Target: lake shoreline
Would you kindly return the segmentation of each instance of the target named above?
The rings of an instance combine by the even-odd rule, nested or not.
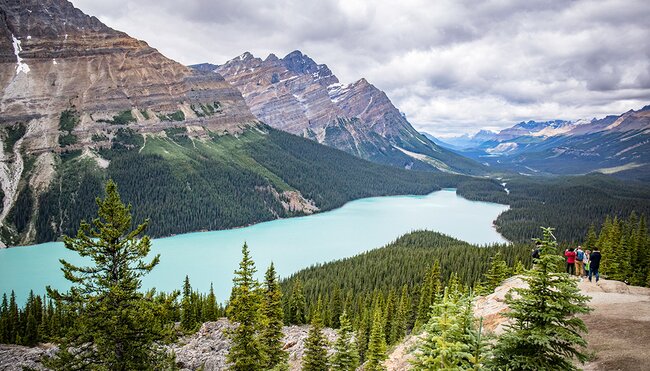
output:
[[[143,289],[155,287],[162,292],[180,288],[185,275],[189,276],[193,287],[203,292],[208,290],[212,282],[215,286],[215,292],[220,299],[227,299],[232,279],[232,274],[241,258],[241,246],[247,242],[260,276],[272,260],[280,276],[286,276],[311,265],[349,257],[384,246],[402,235],[415,230],[433,230],[476,245],[509,242],[494,229],[494,219],[509,206],[499,204],[468,200],[456,194],[455,190],[449,188],[422,195],[380,196],[351,201],[339,208],[310,215],[272,220],[245,227],[207,232],[194,232],[153,239],[151,254],[161,254],[161,262],[143,281]],[[46,284],[64,290],[70,285],[63,279],[58,259],[63,258],[74,264],[79,264],[79,257],[64,247],[61,241],[0,250],[0,293],[16,289],[18,298],[25,298],[31,288],[40,293]]]

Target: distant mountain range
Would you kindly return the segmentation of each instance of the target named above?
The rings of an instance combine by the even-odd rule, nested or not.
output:
[[[318,64],[300,51],[293,51],[281,59],[272,54],[264,59],[258,58],[247,52],[221,65],[207,63],[191,66],[197,70],[217,72],[240,91],[255,116],[264,123],[276,128],[305,137],[371,161],[409,169],[427,170],[469,174],[483,174],[487,170],[477,163],[438,146],[416,131],[385,94],[363,78],[351,84],[342,84],[325,64]]]
[[[571,121],[557,120],[542,122],[531,121],[523,122],[498,132],[481,131],[473,135],[465,135],[457,137],[440,139],[429,137],[440,145],[481,162],[492,167],[514,171],[524,174],[582,174],[592,172],[600,172],[626,178],[650,180],[650,106],[646,106],[637,111],[632,110],[620,115],[607,116],[601,119]]]

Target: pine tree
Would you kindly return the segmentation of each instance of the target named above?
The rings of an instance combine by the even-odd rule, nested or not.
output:
[[[267,362],[262,344],[258,335],[260,324],[260,312],[261,298],[259,284],[253,277],[256,271],[254,263],[250,256],[248,247],[245,243],[242,248],[242,260],[239,265],[239,269],[235,271],[233,291],[233,296],[227,310],[228,318],[236,324],[235,328],[227,333],[232,343],[226,359],[230,363],[233,370],[250,370],[263,369]]]
[[[308,336],[305,342],[305,352],[302,361],[302,371],[328,371],[327,346],[327,341],[322,331],[323,327],[319,307],[314,313]]]
[[[485,274],[485,281],[484,288],[486,295],[494,292],[495,288],[499,286],[504,280],[510,276],[510,270],[508,266],[500,252],[498,252],[493,256],[490,267]]]
[[[338,337],[334,345],[334,353],[331,360],[331,369],[334,371],[355,371],[359,364],[359,355],[355,343],[352,338],[353,331],[352,326],[345,311],[341,314],[340,321],[339,320],[340,325],[338,333]]]
[[[209,292],[204,302],[203,309],[202,314],[203,312],[203,320],[207,322],[210,321],[216,321],[217,317],[217,308],[216,297],[214,293],[213,285],[211,282]]]
[[[430,270],[426,275],[424,283],[422,286],[420,294],[418,309],[414,326],[415,329],[418,329],[428,321],[430,313],[431,307],[434,304],[436,296],[440,293],[442,285],[441,280],[440,264],[437,259]]]
[[[406,335],[407,325],[407,317],[409,312],[410,304],[408,292],[408,285],[403,285],[401,295],[398,302],[394,320],[389,339],[389,343],[393,344],[400,340]]]
[[[193,330],[196,326],[196,320],[194,310],[192,303],[192,290],[188,275],[186,275],[183,286],[183,296],[181,300],[181,328],[187,331]]]
[[[512,290],[520,296],[516,299],[510,295],[505,299],[511,310],[506,315],[514,321],[498,340],[489,363],[496,369],[531,370],[575,370],[573,359],[583,362],[588,358],[580,349],[586,346],[586,342],[579,333],[586,330],[584,323],[576,314],[587,313],[589,309],[586,304],[590,298],[580,294],[576,281],[566,273],[557,273],[565,258],[557,254],[557,244],[550,228],[544,228],[541,243],[541,255],[536,265],[523,276],[529,287]]]
[[[329,322],[331,327],[337,329],[340,325],[340,317],[343,311],[343,300],[341,291],[339,287],[335,287],[332,293],[329,308],[328,314]]]
[[[588,230],[587,236],[584,245],[584,249],[593,250],[597,243],[598,239],[596,232],[596,230],[594,224],[591,224]]]
[[[0,306],[0,343],[9,343],[10,335],[10,327],[9,310],[9,306],[6,293],[3,294],[2,302]]]
[[[363,303],[361,305],[361,312],[359,316],[359,321],[357,327],[356,339],[357,348],[359,351],[361,361],[365,361],[366,359],[371,327],[372,325],[372,316],[367,304]]]
[[[288,357],[287,353],[283,350],[283,337],[282,328],[283,324],[282,295],[277,279],[276,271],[272,262],[265,274],[264,293],[261,311],[264,319],[264,324],[261,335],[262,346],[266,355],[267,360],[266,369],[271,369],[279,365],[287,362]]]
[[[16,344],[17,342],[19,322],[19,312],[18,307],[16,302],[15,293],[13,289],[10,294],[9,308],[8,315],[8,329],[9,339],[8,343]]]
[[[433,314],[426,326],[422,339],[419,341],[413,364],[415,370],[462,369],[468,368],[471,351],[469,335],[472,331],[471,306],[466,313],[462,300],[458,300],[452,296],[447,288],[440,303],[434,305]]]
[[[67,312],[77,314],[62,340],[59,351],[53,359],[44,358],[43,362],[50,368],[74,369],[78,367],[111,369],[116,370],[165,368],[167,359],[154,342],[167,336],[168,327],[161,323],[157,314],[161,310],[158,305],[138,291],[141,286],[141,278],[152,270],[159,262],[159,255],[149,261],[145,261],[150,251],[151,240],[144,233],[148,225],[148,220],[132,229],[131,206],[122,203],[115,183],[109,180],[106,184],[104,199],[97,199],[98,215],[91,223],[82,222],[76,237],[64,237],[65,246],[93,264],[81,268],[61,259],[65,278],[73,284],[66,294],[47,287],[48,294],[57,302],[57,306],[64,307]]]
[[[306,323],[306,300],[304,295],[302,283],[300,279],[296,279],[293,287],[289,305],[289,323],[294,324],[300,325]]]
[[[383,326],[383,318],[380,306],[377,305],[374,312],[372,327],[368,344],[367,361],[364,367],[364,370],[373,371],[385,370],[383,362],[387,357],[385,336]]]
[[[514,266],[513,271],[514,275],[519,275],[523,274],[526,270],[525,266],[524,265],[521,261],[522,260],[517,259]]]
[[[384,314],[383,327],[387,344],[393,344],[394,339],[390,336],[393,335],[393,327],[395,324],[395,319],[397,307],[394,289],[391,289],[388,294],[385,307],[383,311]]]
[[[29,346],[33,346],[37,344],[39,340],[38,325],[34,313],[30,312],[28,315],[27,323],[25,332],[25,336],[23,338],[23,345]]]

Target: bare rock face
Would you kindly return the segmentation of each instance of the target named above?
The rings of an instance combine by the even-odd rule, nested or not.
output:
[[[167,347],[167,351],[172,352],[176,355],[176,363],[180,370],[198,370],[211,371],[224,370],[228,368],[226,357],[230,346],[230,342],[224,333],[225,330],[232,329],[233,325],[225,318],[214,322],[207,322],[202,325],[199,331],[178,340],[178,342]],[[52,355],[56,352],[57,348],[48,343],[37,347],[28,347],[12,345],[0,345],[0,370],[19,371],[26,367],[38,370],[46,370],[40,362],[40,358],[45,355]],[[288,353],[290,370],[300,370],[302,360],[305,350],[305,343],[309,330],[309,326],[287,326],[283,328],[285,346],[284,350]],[[332,329],[326,328],[322,331],[331,345],[336,341],[336,332]],[[328,354],[332,353],[331,347]]]
[[[415,130],[384,93],[363,78],[349,85],[342,84],[326,65],[317,63],[299,51],[295,51],[280,59],[272,54],[265,59],[257,58],[247,52],[219,66],[205,63],[193,67],[200,71],[214,71],[224,76],[226,80],[239,89],[256,117],[269,125],[319,142],[342,150],[365,159],[394,166],[424,170],[438,170],[450,172],[470,172],[477,169],[476,165],[442,149],[428,140]]]
[[[233,325],[226,319],[221,319],[215,322],[208,322],[203,324],[198,332],[182,339],[169,348],[176,354],[177,365],[183,370],[194,370],[201,369],[206,371],[227,370],[226,356],[231,343],[224,334],[224,330],[232,329]],[[305,350],[304,346],[309,332],[309,326],[285,326],[283,330],[285,343],[284,350],[289,354],[289,365],[291,370],[300,370],[303,355]],[[334,330],[327,328],[322,330],[331,345],[336,341],[336,334]]]
[[[0,155],[0,183],[4,196],[0,221],[1,225],[15,201],[17,187],[24,170],[24,155],[34,156],[40,174],[52,174],[52,153],[70,150],[110,147],[116,131],[126,123],[131,130],[144,133],[157,133],[171,126],[182,126],[194,128],[189,135],[206,136],[208,131],[220,133],[238,133],[244,128],[257,123],[238,90],[233,88],[219,74],[196,71],[167,58],[143,41],[132,38],[101,23],[97,18],[86,15],[66,0],[0,0],[0,121],[0,137],[2,148]],[[51,178],[41,176],[31,190],[36,194],[47,187]],[[74,116],[75,120],[66,123],[63,119],[66,112]]]
[[[41,357],[46,356],[44,355],[50,356],[54,354],[58,348],[50,344],[46,344],[36,347],[28,347],[16,345],[10,345],[0,344],[0,370],[11,371],[21,371],[26,369],[33,370],[47,370],[40,361]]]

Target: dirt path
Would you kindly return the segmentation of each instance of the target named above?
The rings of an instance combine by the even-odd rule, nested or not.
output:
[[[650,353],[647,348],[650,343],[650,289],[627,286],[621,282],[604,280],[598,286],[593,283],[581,282],[580,287],[583,292],[592,297],[590,305],[595,310],[582,318],[590,331],[586,336],[589,344],[589,350],[595,353],[594,359],[584,365],[584,370],[594,371],[607,370],[650,370]]]

